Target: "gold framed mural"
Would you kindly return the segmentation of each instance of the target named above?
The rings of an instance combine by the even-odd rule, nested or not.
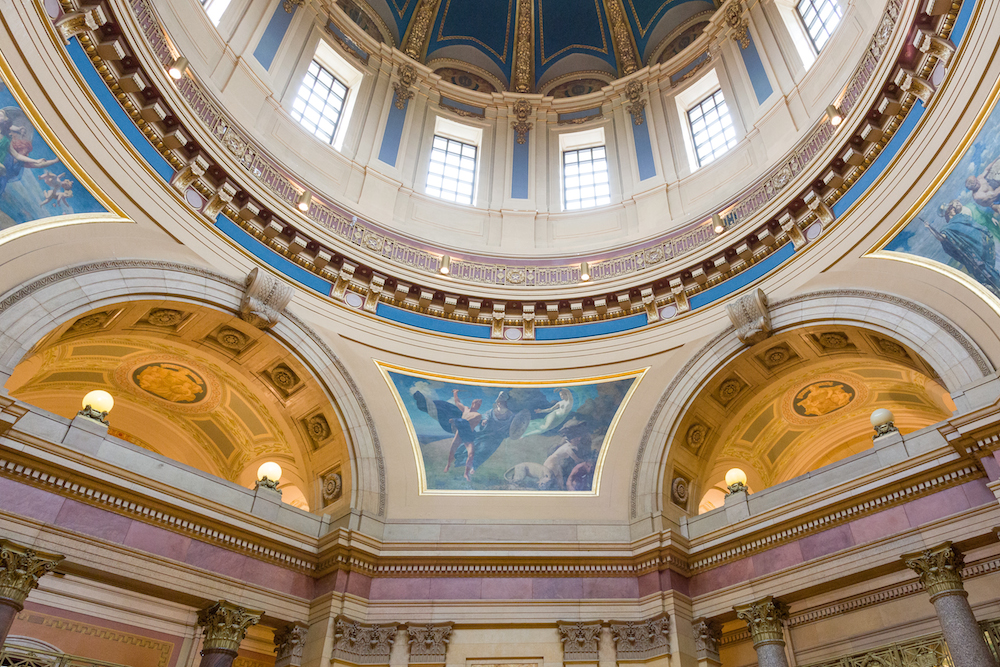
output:
[[[407,429],[415,457],[421,495],[515,495],[594,496],[599,495],[601,473],[616,426],[648,367],[630,372],[574,380],[524,381],[474,379],[423,372],[375,360],[396,402]]]
[[[865,256],[905,262],[927,268],[962,284],[979,296],[1000,315],[1000,112],[996,107],[1000,91],[1000,80],[998,80],[972,126],[941,173],[902,218]]]
[[[101,190],[70,155],[37,111],[6,61],[0,58],[0,245],[31,232],[55,227],[93,222],[132,222]]]

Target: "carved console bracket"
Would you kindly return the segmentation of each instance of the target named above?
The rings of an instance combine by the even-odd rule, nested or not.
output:
[[[416,81],[417,76],[414,67],[408,64],[398,66],[399,81],[393,83],[392,85],[395,92],[394,100],[394,104],[397,109],[401,110],[405,109],[408,101],[414,96],[413,85]]]
[[[710,619],[701,618],[695,620],[692,626],[695,643],[696,657],[699,661],[703,661],[707,660],[716,663],[720,663],[719,648],[719,644],[721,640],[721,625],[717,622]]]
[[[240,315],[243,320],[262,330],[268,330],[278,322],[282,313],[292,298],[292,290],[290,286],[282,282],[258,268],[254,268],[248,275],[245,282],[245,288],[240,308]]]
[[[740,297],[726,306],[728,314],[737,333],[739,340],[748,346],[752,346],[766,339],[771,335],[772,329],[767,297],[762,290],[758,288]]]
[[[626,106],[627,111],[632,117],[633,124],[637,126],[643,124],[644,120],[644,114],[643,112],[646,102],[641,96],[645,87],[641,82],[633,80],[628,83],[625,88],[625,95],[629,102]]]
[[[725,8],[725,19],[726,23],[733,31],[733,40],[741,46],[742,50],[748,48],[750,44],[749,23],[747,19],[743,17],[743,8],[740,0],[734,0]]]

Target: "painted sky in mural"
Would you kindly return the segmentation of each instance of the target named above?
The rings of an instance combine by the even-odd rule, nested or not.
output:
[[[885,246],[885,250],[907,253],[942,263],[969,276],[1000,299],[1000,190],[1000,111],[995,107],[974,140],[953,170],[917,215]]]
[[[0,231],[21,223],[59,215],[103,212],[107,211],[59,160],[51,148],[39,134],[6,85],[0,80]]]
[[[604,451],[619,416],[642,372],[581,383],[508,386],[439,378],[379,365],[402,405],[422,473],[425,492],[537,492],[594,494]]]

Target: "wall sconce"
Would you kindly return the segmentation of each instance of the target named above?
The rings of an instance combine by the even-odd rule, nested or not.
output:
[[[82,402],[82,409],[78,414],[108,425],[107,416],[114,406],[114,400],[111,394],[102,390],[95,390],[86,394]]]
[[[725,476],[725,480],[730,494],[741,492],[748,492],[748,489],[746,485],[747,479],[746,473],[741,468],[733,468],[728,471]]]
[[[589,270],[589,262],[582,262],[580,265],[580,279],[582,282],[586,282],[590,280],[591,276]]]
[[[440,262],[439,269],[439,273],[446,275],[450,274],[450,268],[451,260],[450,256],[443,255]]]
[[[179,56],[173,60],[167,70],[169,76],[175,80],[180,80],[184,75],[189,63],[187,57]]]
[[[312,197],[312,193],[305,189],[299,196],[297,200],[296,206],[299,211],[304,213],[308,213],[310,206]]]
[[[839,126],[843,122],[843,117],[841,112],[837,106],[830,104],[826,110],[826,114],[832,126],[835,127]]]
[[[719,235],[723,234],[726,230],[724,222],[720,215],[717,213],[713,213],[712,217],[713,225],[713,229],[716,234]]]
[[[264,463],[258,468],[256,488],[263,486],[273,489],[276,489],[282,473],[280,466],[276,462],[269,461]]]

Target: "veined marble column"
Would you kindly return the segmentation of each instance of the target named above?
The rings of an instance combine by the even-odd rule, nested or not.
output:
[[[937,613],[949,651],[956,667],[996,667],[997,663],[987,645],[984,635],[977,622],[967,599],[968,594],[964,589],[960,571],[964,563],[962,554],[948,541],[941,545],[925,551],[902,556],[906,566],[917,572],[920,582],[928,593]]]
[[[734,607],[738,617],[747,622],[753,641],[753,646],[757,653],[759,667],[789,667],[785,651],[785,643],[782,622],[788,618],[788,605],[769,596],[750,604]]]
[[[237,655],[240,644],[245,637],[248,628],[259,622],[263,612],[246,609],[220,599],[215,605],[199,611],[198,624],[204,628],[204,637],[200,667],[231,667]]]
[[[0,541],[0,646],[5,642],[16,614],[23,609],[23,604],[30,591],[38,586],[38,579],[55,568],[57,564],[63,560],[64,556],[35,551],[4,539]]]

